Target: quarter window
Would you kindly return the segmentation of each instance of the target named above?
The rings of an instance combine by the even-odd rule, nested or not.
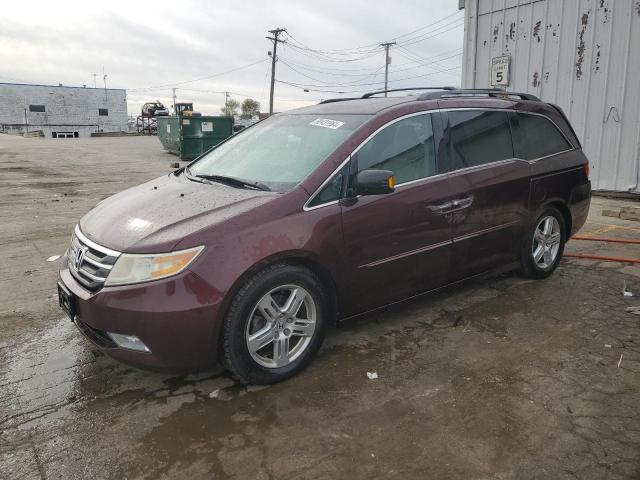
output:
[[[436,174],[436,162],[431,114],[425,114],[405,118],[386,127],[369,140],[356,154],[358,171],[369,169],[389,170],[394,172],[396,185],[431,176]]]
[[[513,158],[513,149],[507,112],[498,111],[471,110],[467,111],[448,111],[448,128],[447,132],[449,156],[453,170],[476,166],[507,159]]]
[[[319,206],[339,200],[341,198],[344,186],[344,179],[348,172],[348,163],[341,169],[340,169],[313,199],[309,204],[309,207]]]
[[[545,117],[537,115],[521,113],[512,113],[512,127],[515,153],[518,158],[529,160],[535,159],[569,150],[571,146],[566,139],[553,123]]]

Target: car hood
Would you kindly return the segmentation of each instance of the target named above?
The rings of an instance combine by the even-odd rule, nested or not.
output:
[[[137,253],[162,252],[172,250],[175,245],[190,234],[212,226],[220,222],[227,221],[237,215],[277,198],[280,194],[246,189],[241,189],[217,183],[205,184],[188,180],[182,175],[171,174],[131,188],[105,199],[81,219],[80,228],[83,234],[96,243],[115,250]]]

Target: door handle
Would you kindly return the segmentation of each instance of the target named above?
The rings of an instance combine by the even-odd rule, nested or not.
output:
[[[427,208],[434,214],[444,214],[448,212],[453,206],[453,201],[450,201],[440,204],[431,205],[427,205]]]
[[[456,199],[451,202],[452,206],[451,210],[449,211],[456,211],[468,208],[473,204],[473,200],[474,200],[473,196],[469,196],[469,197],[462,198],[460,199]]]

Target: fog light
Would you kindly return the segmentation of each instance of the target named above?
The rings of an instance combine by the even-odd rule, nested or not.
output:
[[[133,350],[138,351],[146,352],[150,352],[149,348],[135,335],[129,335],[114,333],[107,333],[111,338],[119,347]]]

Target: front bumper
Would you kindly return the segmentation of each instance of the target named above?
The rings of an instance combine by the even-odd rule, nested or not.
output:
[[[167,371],[190,371],[210,367],[216,363],[217,355],[216,349],[219,330],[218,317],[222,296],[198,275],[188,270],[174,277],[151,282],[127,286],[105,287],[95,292],[87,290],[73,277],[66,267],[59,272],[59,280],[76,297],[76,315],[75,322],[81,332],[98,348],[113,358],[132,365]],[[116,346],[108,337],[107,332],[136,336],[149,348],[149,352],[137,351]],[[66,265],[64,258],[62,264]]]

